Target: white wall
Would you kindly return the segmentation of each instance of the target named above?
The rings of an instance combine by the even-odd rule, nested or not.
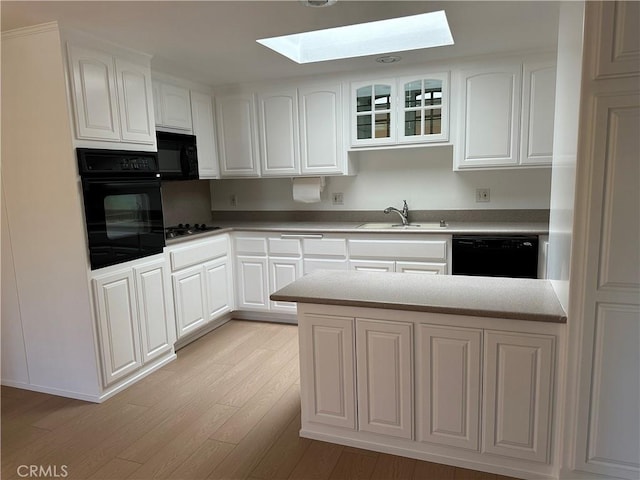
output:
[[[293,202],[291,179],[248,179],[212,181],[212,210],[235,210],[230,205],[230,196],[235,193],[238,203],[236,210],[381,210],[391,205],[400,206],[405,198],[411,210],[531,209],[548,209],[551,184],[551,170],[547,168],[536,169],[471,172],[452,172],[452,147],[429,147],[359,152],[357,162],[358,173],[354,177],[326,177],[327,183],[320,203],[310,204]],[[475,188],[491,188],[491,199],[490,203],[475,203]],[[344,206],[332,205],[331,199],[334,192],[344,193]]]
[[[570,262],[573,224],[578,135],[582,67],[584,2],[563,2],[560,11],[557,70],[555,118],[554,123],[554,148],[550,206],[550,227],[547,275],[551,280],[557,295],[565,310],[568,311]]]

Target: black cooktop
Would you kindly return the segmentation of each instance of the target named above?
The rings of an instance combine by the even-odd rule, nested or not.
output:
[[[216,230],[222,228],[215,226],[211,226],[204,224],[179,224],[174,226],[166,227],[165,230],[165,238],[169,239],[174,238],[206,232]]]

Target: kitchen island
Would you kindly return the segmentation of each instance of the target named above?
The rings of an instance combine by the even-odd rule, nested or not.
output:
[[[566,317],[548,281],[538,280],[392,273],[316,271],[271,294],[271,300],[297,302],[300,344],[302,419],[301,436],[377,451],[522,478],[555,478],[559,462],[556,441],[560,422],[556,421],[558,380],[561,376]]]

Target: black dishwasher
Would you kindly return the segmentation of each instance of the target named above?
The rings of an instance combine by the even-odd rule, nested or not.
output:
[[[513,235],[507,236],[493,235],[454,235],[452,242],[452,274],[457,275],[487,276],[500,277],[527,278],[537,278],[538,254],[538,235]]]

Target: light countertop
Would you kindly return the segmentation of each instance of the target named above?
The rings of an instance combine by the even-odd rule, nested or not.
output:
[[[272,300],[305,303],[403,310],[558,323],[566,323],[567,317],[548,280],[440,275],[427,275],[349,271],[318,271],[299,279],[270,295]]]

